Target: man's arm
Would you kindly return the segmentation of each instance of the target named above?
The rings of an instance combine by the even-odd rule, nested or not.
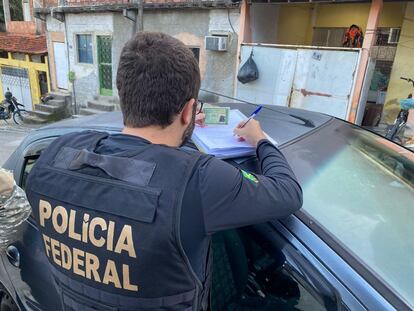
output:
[[[285,158],[280,151],[261,135],[251,136],[243,131],[252,132],[252,127],[257,126],[261,130],[257,121],[251,120],[250,129],[244,129],[239,135],[257,147],[257,156],[263,175],[254,175],[236,168],[220,160],[213,158],[202,165],[199,171],[200,189],[206,233],[210,234],[219,231],[263,222],[292,214],[302,206],[302,190]]]
[[[18,227],[31,215],[31,208],[26,198],[25,192],[19,187],[15,183],[12,173],[0,167],[0,251],[4,251],[8,245],[15,242],[19,237]]]

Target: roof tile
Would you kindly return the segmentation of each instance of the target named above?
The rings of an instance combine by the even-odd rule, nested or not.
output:
[[[11,52],[17,52],[33,54],[40,54],[47,53],[47,49],[46,36],[44,35],[17,34],[5,33],[0,33],[0,50]]]

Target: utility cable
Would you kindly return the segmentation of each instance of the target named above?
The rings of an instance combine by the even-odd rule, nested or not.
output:
[[[227,11],[227,15],[229,23],[229,24],[234,34],[236,34],[235,30],[232,24],[230,17],[230,10],[229,7]]]

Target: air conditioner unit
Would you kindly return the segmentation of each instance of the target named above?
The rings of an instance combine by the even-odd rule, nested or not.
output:
[[[390,28],[388,39],[388,44],[397,44],[399,40],[401,29],[402,28]]]
[[[219,51],[227,51],[228,45],[228,36],[226,35],[213,35],[211,36],[205,36],[205,46],[206,50]]]

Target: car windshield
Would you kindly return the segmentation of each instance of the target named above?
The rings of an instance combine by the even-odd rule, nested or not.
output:
[[[303,210],[323,227],[365,266],[384,281],[410,305],[414,305],[414,281],[407,275],[413,275],[414,271],[414,224],[414,157],[413,153],[381,138],[371,133],[341,122],[341,124],[329,126],[327,131],[321,131],[292,151],[293,163],[299,156],[304,164],[298,171],[303,184],[304,196]],[[318,146],[317,151],[313,146]]]

